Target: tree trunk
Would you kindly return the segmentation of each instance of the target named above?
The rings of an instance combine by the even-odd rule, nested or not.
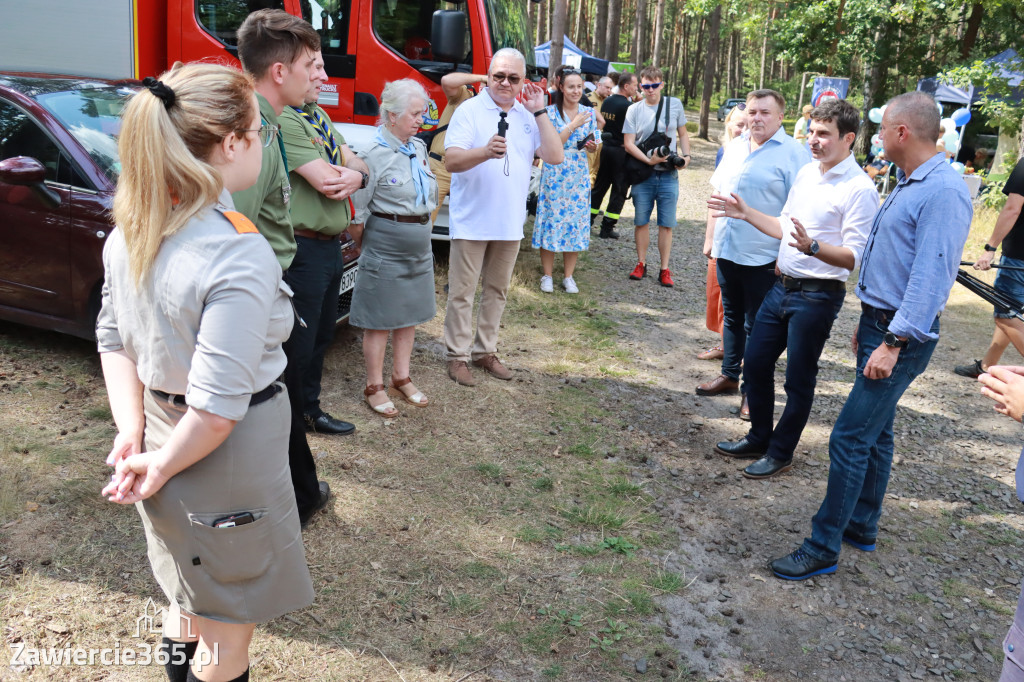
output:
[[[609,12],[608,0],[596,0],[594,11],[593,38],[593,43],[591,47],[591,53],[600,58],[605,54],[606,49],[608,10]]]
[[[983,11],[983,6],[981,2],[975,2],[972,6],[970,15],[968,19],[964,36],[961,45],[960,55],[962,59],[968,59],[977,39],[982,19]]]
[[[826,76],[833,76],[833,59],[837,52],[837,48],[839,40],[842,34],[842,21],[843,13],[845,8],[846,0],[840,0],[837,12],[835,27],[835,35],[828,52],[829,58],[826,69]]]
[[[548,32],[547,27],[547,3],[552,0],[541,0],[537,6],[536,15],[536,21],[537,31],[536,44],[541,44],[547,41]]]
[[[652,53],[652,64],[657,66],[665,61],[662,54],[663,42],[663,26],[666,2],[663,0],[657,0],[655,21],[654,36],[654,41]]]
[[[761,52],[760,71],[758,89],[764,89],[766,59],[767,57],[768,33],[768,23],[766,22],[762,43]]]
[[[568,0],[554,0],[554,10],[552,18],[551,31],[551,45],[549,65],[549,74],[562,63],[562,55],[563,51],[567,9]]]
[[[702,69],[699,61],[700,57],[703,53],[703,41],[707,24],[707,18],[702,18],[697,37],[696,48],[691,55],[692,64],[690,66],[691,73],[688,94],[689,98],[696,98],[697,85]]]
[[[604,58],[611,61],[619,61],[619,47],[622,11],[622,0],[608,0],[609,12],[608,10],[606,44]]]
[[[712,12],[709,30],[709,39],[704,68],[703,84],[699,120],[699,130],[698,135],[701,139],[708,140],[710,105],[714,78],[715,66],[718,61],[721,15],[721,5],[717,4]]]
[[[637,66],[638,72],[642,67],[644,60],[643,47],[644,49],[643,30],[645,24],[646,0],[637,0],[634,26],[632,56],[634,62]]]
[[[583,39],[583,34],[582,32],[583,26],[587,24],[586,15],[587,0],[578,0],[577,13],[575,17],[573,36],[573,40],[577,46],[586,45],[586,43]]]

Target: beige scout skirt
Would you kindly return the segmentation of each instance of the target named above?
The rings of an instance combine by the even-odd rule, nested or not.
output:
[[[154,495],[136,505],[143,520],[152,570],[168,599],[186,612],[219,621],[233,623],[261,623],[312,604],[314,593],[305,558],[298,515],[288,463],[289,405],[285,390],[250,409],[221,446],[195,464],[172,478]],[[147,451],[162,446],[186,410],[146,391],[144,403],[146,421],[145,444]],[[213,528],[214,521],[240,512],[251,512],[256,521],[231,528]]]

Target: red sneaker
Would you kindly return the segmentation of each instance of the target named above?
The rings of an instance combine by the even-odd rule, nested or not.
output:
[[[659,278],[659,282],[661,286],[668,287],[674,287],[674,282],[671,277],[670,269],[664,269],[660,271]]]
[[[629,279],[634,280],[641,280],[646,274],[646,266],[644,262],[639,262],[629,276]]]

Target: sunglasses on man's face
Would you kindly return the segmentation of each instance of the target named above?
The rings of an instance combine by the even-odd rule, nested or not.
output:
[[[641,87],[645,90],[652,90],[656,89],[662,85],[662,82],[658,82],[656,83],[650,83],[642,84]]]
[[[507,80],[512,85],[517,85],[522,80],[522,76],[511,74],[499,73],[495,73],[490,76],[497,84]]]

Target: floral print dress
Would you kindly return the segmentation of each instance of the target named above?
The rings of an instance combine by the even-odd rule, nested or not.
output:
[[[543,165],[535,223],[531,242],[534,248],[541,248],[555,252],[574,252],[585,251],[589,247],[591,215],[590,211],[591,191],[588,160],[585,149],[578,151],[577,146],[589,133],[599,134],[592,108],[580,104],[579,112],[589,114],[589,121],[574,131],[563,145],[564,159],[560,165]],[[563,118],[554,104],[547,107],[547,114],[560,134],[571,121]]]

